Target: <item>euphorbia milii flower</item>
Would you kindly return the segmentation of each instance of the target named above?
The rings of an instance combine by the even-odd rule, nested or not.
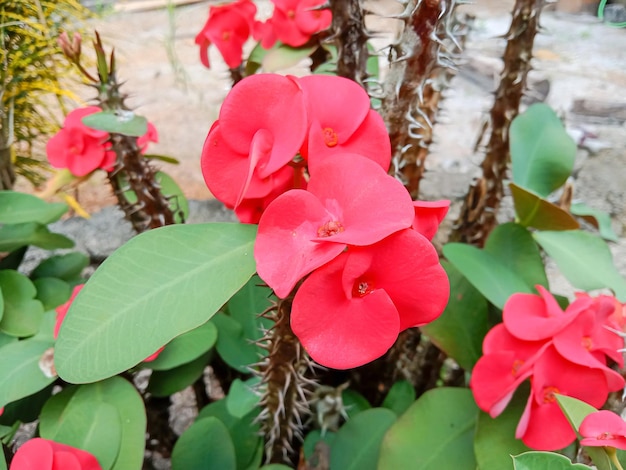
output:
[[[412,201],[404,187],[373,161],[359,155],[343,154],[321,163],[310,179],[307,190],[292,190],[283,194],[271,203],[261,217],[255,247],[255,257],[259,276],[281,297],[285,298],[301,278],[339,255],[349,245],[366,246],[379,241],[395,232],[411,226],[414,215]]]
[[[57,339],[59,331],[65,317],[71,305],[75,298],[85,285],[83,284],[79,284],[74,287],[70,297],[67,302],[55,308],[56,314],[56,321],[53,333],[54,338]]]
[[[239,0],[223,5],[211,6],[209,10],[209,17],[201,32],[195,37],[195,42],[200,48],[200,57],[203,65],[209,68],[208,48],[212,43],[216,46],[229,68],[238,68],[242,61],[243,47],[250,34],[256,11],[256,5],[250,0]]]
[[[53,441],[41,438],[34,438],[29,440],[18,449],[11,462],[10,470],[103,470],[95,456],[86,451]]]
[[[318,7],[324,4],[326,0],[272,0],[275,6],[273,16],[262,26],[255,27],[255,39],[260,40],[264,48],[270,48],[277,38],[283,43],[293,47],[298,47],[306,43],[314,33],[324,30],[330,26],[332,19],[332,13],[327,9],[319,9]]]
[[[304,92],[309,116],[309,128],[306,140],[301,150],[302,156],[307,159],[310,173],[314,174],[318,165],[326,159],[335,156],[339,153],[354,153],[362,155],[376,162],[387,172],[391,159],[391,147],[386,127],[380,115],[375,111],[370,109],[370,100],[364,89],[351,80],[341,77],[326,75],[312,75],[298,79]]]
[[[48,159],[51,165],[56,168],[67,168],[73,175],[81,177],[86,175],[97,169],[111,170],[115,162],[116,156],[107,143],[110,135],[106,132],[93,129],[84,125],[81,120],[85,116],[102,111],[99,107],[91,106],[74,110],[67,115],[62,129],[47,142],[46,150]]]
[[[305,280],[296,293],[292,308],[291,324],[293,331],[312,358],[323,366],[338,369],[347,369],[365,364],[383,355],[394,343],[399,333],[410,327],[423,325],[435,319],[443,312],[449,298],[449,283],[445,272],[440,264],[436,250],[426,238],[410,228],[396,233],[371,246],[357,247],[350,246],[347,251],[327,264],[317,269]]]
[[[413,228],[430,240],[435,236],[440,224],[449,210],[450,204],[450,200],[439,200],[437,201],[413,201],[415,216],[412,226]]]
[[[297,153],[304,139],[307,123],[303,94],[297,82],[291,78],[273,74],[260,74],[247,77],[235,85],[222,104],[218,121],[212,127],[203,148],[201,163],[203,175],[208,187],[215,197],[231,208],[236,208],[244,198],[262,198],[268,195],[276,185],[273,179],[276,173],[287,165]]]
[[[580,442],[582,446],[601,447],[611,447],[626,450],[626,422],[618,415],[612,411],[602,410],[587,415],[583,420],[579,428],[579,433],[583,438]]]
[[[616,391],[608,385],[603,371],[571,363],[564,358],[551,345],[537,361],[534,367],[534,372],[531,384],[531,393],[525,410],[516,431],[516,437],[521,438],[526,445],[536,450],[544,450],[549,451],[561,449],[565,447],[575,440],[576,435],[564,414],[559,407],[556,398],[556,394],[566,395],[583,401],[597,408],[603,405],[607,398],[609,391]]]

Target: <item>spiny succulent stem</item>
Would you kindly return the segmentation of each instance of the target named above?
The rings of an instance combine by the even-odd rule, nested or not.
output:
[[[449,239],[482,246],[490,232],[497,224],[497,215],[504,190],[503,182],[506,178],[510,158],[509,145],[509,130],[512,120],[518,115],[520,103],[526,86],[528,73],[531,68],[531,62],[534,39],[538,31],[540,13],[546,0],[516,0],[512,15],[512,22],[506,37],[507,43],[503,58],[504,64],[487,128],[483,130],[483,135],[488,135],[485,157],[481,165],[482,175],[469,190],[455,228]]]

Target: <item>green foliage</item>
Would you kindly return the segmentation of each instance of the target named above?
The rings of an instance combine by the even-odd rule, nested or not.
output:
[[[111,255],[91,278],[72,305],[59,335],[55,353],[55,361],[59,375],[67,381],[84,383],[109,377],[134,366],[176,337],[204,323],[236,292],[240,289],[255,271],[252,246],[256,232],[256,226],[236,224],[197,224],[168,226],[146,232],[134,238]]]
[[[395,382],[389,391],[382,404],[382,408],[387,408],[395,412],[399,416],[405,412],[416,399],[416,393],[414,388],[410,382],[403,380],[401,381]]]
[[[544,452],[532,451],[513,457],[514,469],[517,470],[561,470],[590,469],[590,467],[579,463],[573,464],[567,457],[557,454],[549,452]]]
[[[107,110],[88,115],[82,118],[82,123],[91,128],[111,133],[115,133],[135,137],[143,136],[148,130],[148,122],[145,117],[137,115],[130,111]]]
[[[547,104],[537,103],[530,106],[525,112],[514,119],[510,128],[510,147],[513,182],[517,185],[533,192],[540,196],[546,196],[564,184],[572,171],[576,154],[576,144],[566,132],[562,123],[555,113]]]
[[[209,359],[209,354],[204,354],[199,357],[191,361],[177,367],[163,371],[156,370],[151,374],[147,390],[153,395],[159,397],[166,397],[182,390],[192,384],[201,377]]]
[[[198,420],[181,435],[174,447],[172,454],[172,470],[178,470],[212,468],[227,470],[237,470],[234,444],[226,427],[220,420],[214,417],[207,417]]]
[[[478,413],[478,409],[475,404],[470,390],[459,388],[437,388],[424,393],[391,427],[384,437],[380,451],[379,470],[394,470],[408,468],[419,470],[452,468],[460,470],[476,470],[476,464],[473,448],[474,430]]]
[[[571,204],[570,211],[571,213],[582,218],[596,227],[599,231],[600,236],[606,240],[615,242],[619,240],[619,238],[615,233],[612,228],[611,220],[609,214],[599,210],[590,207],[582,203]]]
[[[31,278],[36,280],[40,278],[48,278],[53,277],[61,279],[69,283],[74,284],[79,283],[80,275],[85,267],[89,264],[89,259],[84,253],[75,252],[61,255],[52,256],[44,260],[35,268],[31,274]]]
[[[20,224],[30,222],[34,222],[45,225],[57,221],[69,209],[65,203],[49,203],[33,195],[18,192],[9,190],[0,191],[0,224]]]
[[[26,337],[31,336],[37,333],[43,316],[44,310],[42,303],[34,297],[38,294],[34,284],[24,275],[16,271],[10,270],[2,270],[0,273],[0,288],[4,301],[4,311],[0,323],[0,331],[9,335],[20,337]]]
[[[526,227],[532,227],[541,230],[571,230],[579,228],[578,222],[566,211],[556,205],[537,195],[511,182],[509,185],[512,195],[518,223]]]

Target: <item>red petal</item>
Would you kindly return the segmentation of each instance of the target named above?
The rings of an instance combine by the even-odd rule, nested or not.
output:
[[[301,0],[296,11],[295,22],[300,30],[307,34],[312,34],[325,29],[330,26],[332,19],[332,14],[329,9],[317,10],[314,8],[325,3],[325,0]]]
[[[54,455],[54,460],[52,470],[82,470],[81,464],[75,455],[69,452],[57,451]]]
[[[582,437],[581,444],[585,446],[609,446],[626,450],[626,422],[618,415],[612,411],[602,410],[587,415],[582,422],[579,428],[579,432]]]
[[[34,438],[29,440],[20,447],[15,454],[11,463],[10,470],[51,470],[53,463],[53,449],[50,442],[44,439],[38,438]]]
[[[46,153],[50,165],[56,168],[67,168],[67,157],[66,153],[69,146],[69,136],[67,130],[62,129],[49,139],[46,145]]]
[[[273,74],[259,74],[247,77],[238,83],[225,99],[220,112],[220,132],[229,147],[239,154],[248,155],[254,135],[261,129],[267,130],[275,139],[270,156],[258,173],[261,178],[265,178],[287,164],[297,153],[303,141],[307,126],[307,119],[302,92],[293,79]]]
[[[95,457],[90,453],[84,450],[80,449],[64,444],[52,441],[50,441],[55,453],[55,465],[56,463],[56,456],[59,452],[72,454],[79,463],[79,470],[102,470],[100,465]],[[59,467],[60,470],[64,467]]]
[[[102,109],[96,106],[87,106],[89,107],[79,108],[74,110],[67,115],[64,122],[64,128],[73,128],[80,129],[81,133],[104,141],[109,137],[107,132],[91,128],[82,123],[82,118],[84,117],[102,111]]]
[[[396,180],[385,172],[379,165],[368,159],[358,155],[342,154],[337,158],[325,161],[318,168],[309,181],[308,190],[326,205],[328,212],[334,216],[334,220],[340,221],[345,230],[330,237],[314,239],[319,242],[325,241],[350,244],[359,246],[372,244],[399,230],[410,227],[414,216],[412,201],[406,189]]]
[[[100,167],[105,157],[105,151],[104,146],[101,142],[93,140],[93,138],[85,136],[84,146],[81,153],[77,154],[70,152],[67,153],[67,167],[74,176],[84,176],[94,171]]]
[[[257,273],[282,299],[287,296],[302,277],[339,255],[345,249],[345,244],[337,243],[318,243],[314,241],[319,227],[329,219],[329,214],[314,195],[304,190],[292,190],[281,195],[269,205],[260,220],[254,253],[257,264]]]
[[[414,201],[415,218],[412,225],[413,229],[425,236],[428,240],[432,240],[438,230],[440,224],[443,220],[449,209],[450,204],[450,200],[440,200],[436,201]]]
[[[538,405],[536,401],[531,396],[529,413],[527,426],[523,435],[516,434],[516,437],[521,437],[523,442],[529,447],[536,450],[551,451],[562,449],[570,444],[576,439],[576,435],[569,422],[559,407],[557,401],[547,404]]]
[[[292,307],[291,325],[294,332],[313,359],[324,366],[336,369],[348,369],[365,364],[381,356],[393,345],[398,336],[399,320],[397,310],[384,291],[377,290],[360,298],[347,298],[342,287],[342,270],[347,255],[343,255],[313,272],[304,282],[297,292]]]
[[[298,47],[306,43],[310,39],[310,34],[305,33],[299,29],[294,18],[292,18],[286,13],[291,10],[295,12],[296,7],[282,10],[278,3],[274,1],[275,7],[271,21],[273,25],[276,36],[282,43],[294,47]]]

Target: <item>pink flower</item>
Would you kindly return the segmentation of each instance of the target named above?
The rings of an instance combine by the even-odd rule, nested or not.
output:
[[[308,42],[312,35],[329,27],[333,17],[328,9],[316,9],[325,3],[325,0],[272,0],[275,6],[273,15],[265,24],[255,27],[255,39],[261,40],[262,47],[267,48],[271,47],[277,39],[283,43],[293,47],[298,47]]]
[[[298,79],[304,93],[309,117],[309,126],[306,140],[301,150],[302,156],[308,160],[310,174],[315,173],[317,166],[328,158],[341,153],[353,153],[362,155],[376,162],[387,172],[391,159],[391,147],[386,127],[380,115],[375,111],[370,109],[370,101],[366,92],[356,83],[346,78],[326,75],[312,75]]]
[[[425,237],[410,229],[404,229],[372,245],[361,247],[350,246],[347,251],[311,273],[296,292],[292,308],[291,325],[294,332],[313,359],[324,366],[337,369],[347,369],[365,364],[383,355],[394,343],[399,333],[408,328],[425,324],[435,319],[443,312],[449,298],[449,282],[432,244]]]
[[[229,68],[238,68],[242,61],[243,47],[250,34],[256,11],[256,5],[250,0],[238,0],[232,3],[216,6],[211,6],[209,10],[209,16],[205,25],[195,38],[195,42],[200,48],[200,57],[203,65],[209,68],[208,48],[212,43],[216,46]]]
[[[571,363],[557,353],[555,347],[549,347],[537,362],[534,367],[531,392],[526,408],[518,425],[516,433],[516,437],[521,439],[528,446],[534,449],[550,451],[564,448],[576,439],[576,435],[567,419],[556,402],[556,393],[579,399],[597,408],[603,405],[607,398],[609,392],[615,390],[608,386],[604,373],[600,370],[586,367]]]
[[[415,218],[412,225],[413,228],[430,240],[435,236],[440,224],[443,220],[449,209],[450,204],[450,200],[439,200],[437,201],[413,201],[415,213]]]
[[[201,160],[202,171],[206,184],[214,196],[230,208],[237,208],[244,198],[251,199],[263,198],[279,185],[274,178],[283,178],[277,172],[285,167],[297,153],[304,139],[307,119],[302,91],[295,80],[275,74],[251,75],[239,82],[227,96],[221,108],[219,118],[210,130],[204,145]]]
[[[102,470],[100,465],[95,457],[88,452],[71,446],[40,438],[33,438],[28,441],[19,448],[14,457],[11,463],[10,470]]]
[[[137,144],[140,148],[142,153],[145,153],[148,143],[151,142],[158,143],[158,133],[155,127],[152,123],[148,122],[147,125],[147,131],[144,135],[137,138]]]
[[[74,287],[70,297],[68,301],[61,305],[56,308],[56,321],[53,334],[54,338],[56,339],[64,319],[71,305],[75,298],[85,285],[83,284],[79,284]]]
[[[145,362],[151,362],[155,360],[160,354],[164,349],[166,347],[164,346],[160,348],[155,352],[142,361]]]
[[[580,442],[582,446],[601,447],[611,447],[626,450],[626,422],[617,414],[607,410],[602,410],[587,415],[582,422],[579,428],[579,433],[583,438]]]
[[[376,163],[359,155],[345,154],[321,163],[310,179],[307,190],[291,190],[281,195],[271,203],[261,217],[255,247],[258,275],[281,297],[286,297],[301,278],[339,255],[348,245],[365,246],[375,243],[397,231],[410,227],[414,216],[412,201],[402,184],[389,175]]]
[[[49,140],[46,147],[47,157],[52,166],[58,168],[67,168],[73,175],[81,177],[86,175],[97,169],[112,170],[116,157],[115,153],[111,151],[108,142],[109,136],[107,132],[89,128],[82,123],[81,119],[85,116],[102,111],[99,107],[92,106],[76,109],[67,115],[62,129]]]

